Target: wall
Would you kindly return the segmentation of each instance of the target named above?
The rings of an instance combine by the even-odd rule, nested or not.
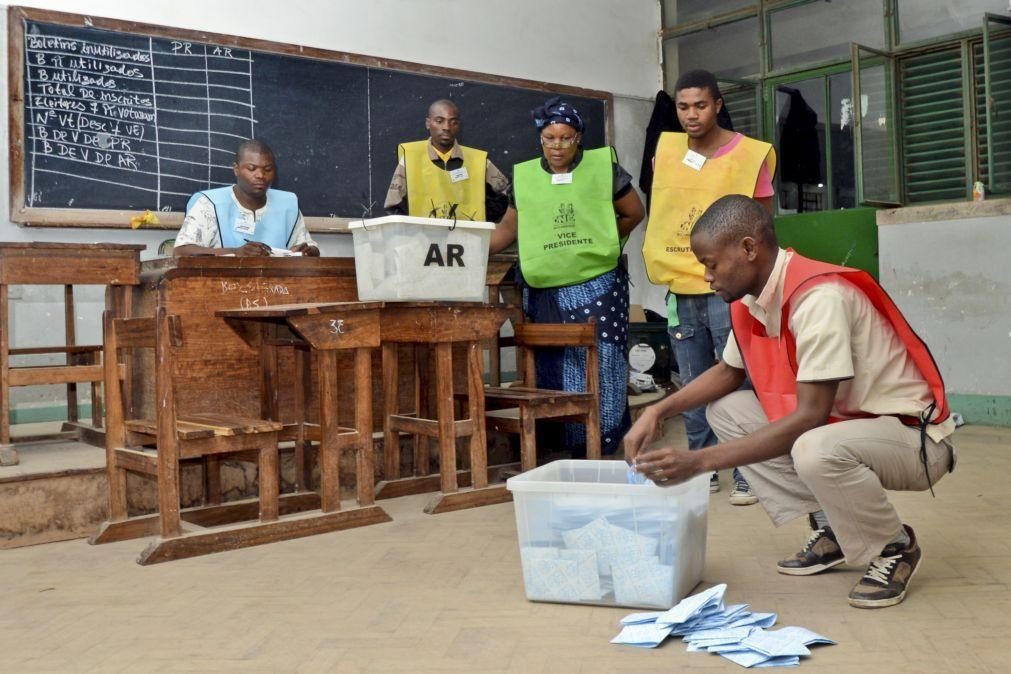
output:
[[[290,0],[282,6],[263,0],[140,2],[125,0],[25,0],[21,5],[257,38],[609,91],[615,95],[615,143],[621,163],[636,176],[641,158],[643,133],[652,107],[649,100],[661,86],[657,39],[660,21],[658,0],[559,0],[548,4],[534,0],[513,0],[507,3],[471,2],[464,0],[335,0],[326,3],[313,0]],[[24,228],[9,222],[7,155],[0,158],[0,203],[8,205],[0,219],[0,240],[13,241],[125,242],[147,244],[143,259],[155,258],[158,243],[175,235],[168,231],[76,230],[53,228]],[[62,295],[56,288],[14,288],[12,343],[18,347],[62,342]],[[78,291],[78,342],[99,343],[102,294],[96,287]],[[57,404],[63,394],[58,386],[16,390],[11,399],[18,410]],[[351,255],[350,239],[343,235],[317,235],[324,256]],[[641,233],[626,249],[641,264]],[[6,62],[6,17],[4,13],[0,53]],[[645,278],[634,280],[633,301],[638,301]],[[7,123],[0,125],[0,141],[7,148]],[[6,119],[6,79],[0,109]]]
[[[941,370],[953,409],[963,414],[968,422],[1011,426],[1011,269],[1008,264],[1008,252],[1011,248],[1011,199],[997,202],[967,203],[879,212],[880,280],[920,336],[927,342]]]

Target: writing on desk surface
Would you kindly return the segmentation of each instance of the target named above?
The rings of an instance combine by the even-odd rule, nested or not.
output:
[[[238,293],[243,294],[270,295],[290,295],[290,290],[286,285],[260,279],[252,279],[247,281],[221,281],[221,290],[222,294]]]
[[[240,294],[239,308],[245,309],[270,306],[270,297],[290,295],[290,290],[286,285],[261,279],[253,279],[240,281],[230,281],[224,280],[220,281],[222,294]]]

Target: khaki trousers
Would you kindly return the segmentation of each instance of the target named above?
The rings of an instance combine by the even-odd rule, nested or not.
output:
[[[790,453],[767,461],[739,467],[774,524],[778,526],[818,510],[824,511],[848,563],[864,566],[899,534],[902,524],[898,513],[888,500],[885,490],[923,491],[929,488],[921,457],[919,428],[906,426],[894,417],[849,420],[825,425],[806,432],[797,439]],[[708,405],[706,418],[721,442],[748,435],[769,423],[753,391],[738,391]],[[954,453],[949,439],[937,443],[927,437],[926,450],[931,482],[936,484],[948,471]]]

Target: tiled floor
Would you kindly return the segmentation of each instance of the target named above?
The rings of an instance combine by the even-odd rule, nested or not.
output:
[[[76,541],[0,552],[0,668],[3,672],[152,671],[219,672],[616,672],[739,671],[737,666],[716,656],[686,652],[676,640],[652,651],[609,645],[619,618],[629,610],[531,603],[524,599],[512,504],[434,516],[421,513],[426,496],[386,501],[393,523],[149,567],[135,565],[143,540],[95,547]],[[905,604],[874,612],[849,608],[844,597],[862,570],[844,567],[819,576],[800,578],[779,575],[772,569],[776,559],[796,549],[807,536],[802,522],[774,530],[759,507],[730,507],[726,490],[712,496],[705,584],[728,582],[727,600],[779,613],[781,625],[802,625],[837,640],[840,645],[820,648],[801,667],[820,672],[1007,672],[1011,667],[1011,514],[1007,483],[1011,472],[1011,430],[969,426],[959,431],[960,467],[938,485],[936,500],[923,493],[895,494],[895,501],[919,535],[926,556]]]

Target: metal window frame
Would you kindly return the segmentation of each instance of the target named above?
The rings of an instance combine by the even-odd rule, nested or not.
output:
[[[986,122],[987,162],[987,188],[990,193],[997,191],[995,177],[995,166],[993,130],[994,122],[994,103],[991,78],[991,48],[990,23],[1011,27],[1011,18],[989,13],[984,13],[982,24],[984,71],[984,103]],[[973,176],[970,175],[968,189],[971,195]],[[975,132],[972,138],[975,146]],[[976,99],[973,95],[973,105]]]
[[[778,86],[795,82],[821,78],[823,95],[826,101],[830,101],[830,78],[835,75],[850,72],[850,66],[846,63],[827,65],[803,72],[770,77],[763,81],[762,88],[765,108],[762,115],[764,123],[762,130],[763,136],[771,143],[775,144],[775,93]],[[823,151],[825,159],[825,178],[826,196],[825,211],[834,210],[834,178],[831,166],[832,156],[830,126],[830,115],[826,129]],[[779,210],[777,202],[776,210]]]
[[[901,122],[897,114],[896,77],[896,59],[893,54],[856,43],[851,43],[854,108],[854,145],[857,204],[861,206],[890,207],[901,207],[905,202],[901,149],[898,140],[901,130]],[[896,197],[895,201],[888,200],[866,199],[864,192],[863,159],[863,124],[861,90],[860,88],[861,52],[867,52],[874,57],[884,59],[886,79],[886,110],[891,123],[889,131],[890,157],[890,176],[892,192]]]

